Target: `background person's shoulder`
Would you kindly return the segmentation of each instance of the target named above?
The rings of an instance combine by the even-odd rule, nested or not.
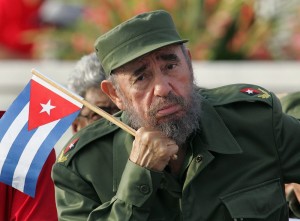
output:
[[[298,119],[300,119],[300,91],[298,92],[290,93],[282,97],[281,100],[282,108],[283,112],[284,112]]]

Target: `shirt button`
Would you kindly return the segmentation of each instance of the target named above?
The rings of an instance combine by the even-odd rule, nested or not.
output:
[[[144,194],[148,194],[150,192],[150,188],[146,185],[141,185],[139,188],[140,192]]]
[[[202,162],[203,158],[203,156],[199,154],[198,156],[197,154],[196,161],[198,163]]]
[[[162,179],[159,186],[160,189],[164,189],[166,185],[166,180],[164,179]]]

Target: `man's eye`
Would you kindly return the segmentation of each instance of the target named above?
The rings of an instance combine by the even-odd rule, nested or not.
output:
[[[175,68],[176,66],[176,64],[168,64],[166,67],[167,70],[171,70]]]
[[[133,82],[133,84],[140,83],[145,81],[147,77],[147,74],[143,73],[144,74],[140,74],[136,76]]]
[[[148,72],[145,72],[141,73],[135,77],[134,81],[132,83],[135,87],[140,89],[141,90],[143,89],[148,85],[151,80],[153,76],[153,74]]]
[[[143,75],[141,75],[137,77],[135,81],[138,82],[136,81],[141,81],[145,79],[145,76]]]

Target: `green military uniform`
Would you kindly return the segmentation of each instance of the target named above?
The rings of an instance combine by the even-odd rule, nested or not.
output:
[[[253,85],[241,85],[237,84],[209,90],[201,90],[200,93],[203,98],[202,107],[201,130],[195,131],[189,139],[189,147],[186,158],[179,177],[174,177],[168,173],[167,167],[164,172],[154,172],[136,165],[128,160],[134,138],[116,126],[103,119],[85,128],[75,136],[62,152],[53,168],[53,178],[56,188],[57,203],[60,220],[106,220],[171,221],[183,220],[190,221],[230,221],[234,220],[253,221],[259,220],[278,221],[288,220],[288,209],[283,188],[283,183],[300,182],[300,122],[282,113],[279,101],[273,94],[260,87]],[[116,116],[126,122],[121,112]]]

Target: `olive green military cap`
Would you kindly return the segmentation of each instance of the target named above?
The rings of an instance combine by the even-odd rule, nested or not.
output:
[[[293,92],[295,93],[291,93],[281,98],[282,107],[283,111],[284,112],[298,119],[300,119],[300,92]]]
[[[115,69],[147,53],[162,47],[173,44],[177,44],[187,42],[187,40],[184,40],[179,36],[172,18],[168,12],[160,10],[140,14],[120,24],[108,32],[98,38],[95,43],[95,47],[97,55],[102,64],[106,74],[108,75]]]

